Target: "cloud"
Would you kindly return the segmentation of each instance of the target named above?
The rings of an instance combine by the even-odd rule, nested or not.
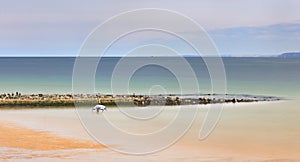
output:
[[[258,27],[245,27],[231,28],[218,30],[214,30],[209,32],[211,36],[217,44],[221,52],[228,53],[240,56],[246,55],[251,56],[259,54],[266,55],[272,55],[284,52],[296,51],[300,51],[300,22],[296,21],[292,23],[284,23]]]
[[[226,49],[237,48],[234,44],[249,44],[250,42],[259,40],[264,41],[270,40],[274,42],[280,39],[294,41],[299,39],[298,25],[289,22],[300,21],[300,1],[296,0],[288,0],[284,1],[280,0],[244,0],[242,1],[238,0],[218,1],[220,0],[200,1],[193,0],[188,2],[176,1],[161,1],[157,0],[149,1],[142,1],[134,0],[128,1],[114,0],[108,1],[88,0],[83,3],[79,0],[68,1],[66,0],[55,0],[49,1],[29,0],[25,1],[11,0],[1,2],[0,11],[0,57],[9,54],[20,55],[39,54],[43,53],[47,54],[66,55],[75,55],[84,39],[92,29],[110,17],[121,12],[141,8],[162,8],[176,11],[192,18],[207,30],[209,31],[219,44],[227,44]],[[126,42],[129,44],[139,42],[142,38],[131,38],[132,42]],[[198,32],[189,30],[185,32],[192,36]],[[162,40],[177,44],[174,39]],[[159,39],[152,35],[148,35],[148,39]],[[295,42],[286,47],[290,48]],[[174,27],[179,29],[179,26],[173,25]],[[141,15],[138,19],[144,19]],[[269,52],[261,50],[257,52]],[[159,19],[159,15],[154,18]],[[60,53],[64,50],[64,54]],[[296,50],[296,47],[291,48]],[[232,50],[225,50],[229,52]]]

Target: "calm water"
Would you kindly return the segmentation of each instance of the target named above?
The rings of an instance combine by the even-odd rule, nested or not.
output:
[[[300,97],[299,93],[300,89],[300,59],[272,58],[223,58],[223,62],[225,67],[227,80],[227,93],[257,94],[262,95],[272,95],[294,99]],[[0,58],[0,74],[1,78],[0,83],[0,93],[10,93],[18,91],[24,94],[37,93],[72,93],[72,75],[75,58]],[[165,68],[154,65],[148,65],[136,71],[132,76],[129,85],[129,92],[136,93],[147,94],[152,85],[159,85],[163,87],[167,93],[180,93],[180,88],[178,82],[173,74]],[[96,74],[96,93],[111,93],[111,81],[113,69],[121,58],[102,58],[98,66]],[[201,93],[211,93],[210,77],[205,64],[201,58],[186,58],[188,62],[194,70],[198,80]],[[177,64],[175,58],[159,58],[167,62]],[[150,58],[129,58],[133,61],[139,61]],[[184,92],[197,93],[198,91],[194,89],[189,89]],[[184,71],[178,71],[178,73],[184,73]]]
[[[180,161],[184,158],[190,158],[195,161],[207,161],[203,155],[207,155],[206,151],[212,151],[212,157],[222,156],[225,160],[233,161],[237,159],[241,161],[250,158],[257,158],[249,161],[262,161],[266,159],[272,160],[293,159],[299,160],[300,140],[299,114],[300,96],[300,71],[300,59],[266,58],[223,58],[226,72],[228,93],[236,93],[281,96],[292,100],[273,102],[226,104],[219,123],[211,135],[204,141],[198,141],[198,135],[209,105],[191,106],[185,106],[187,112],[197,109],[198,113],[192,126],[188,131],[176,144],[165,151],[145,156],[123,156],[132,160],[142,159],[138,161],[149,159],[171,161]],[[22,93],[72,93],[72,77],[74,58],[0,58],[1,79],[0,84],[0,93],[18,91]],[[50,131],[68,137],[83,139],[90,139],[81,125],[74,109],[35,109],[25,110],[0,110],[0,119],[4,121],[12,121],[33,129]],[[133,121],[117,109],[110,109],[103,115],[110,118],[111,123],[121,129],[132,133],[149,132],[165,127],[176,113],[178,109],[169,107],[157,107],[146,109],[122,109],[129,112],[134,111],[147,114],[151,113],[156,114],[156,110],[163,109],[163,112],[154,118],[140,122]],[[156,66],[147,66],[135,72],[131,78],[130,87],[133,92],[145,94],[151,85],[161,85],[169,92],[175,92],[179,90],[177,81],[173,74],[164,68]],[[120,58],[105,58],[100,62],[96,75],[96,92],[110,93],[110,80],[114,67]],[[209,74],[203,61],[199,58],[186,58],[194,70],[199,81],[200,92],[205,93],[210,91]],[[129,143],[117,134],[109,134],[103,137],[108,143],[120,148],[125,148],[136,143]],[[93,120],[103,121],[105,116],[94,114],[86,109],[80,116]],[[81,157],[83,159],[98,159],[108,156],[98,152]],[[160,142],[165,138],[158,138],[157,141],[147,141],[139,146],[143,147]],[[99,131],[108,130],[98,125],[94,125]],[[140,61],[147,58],[130,58],[134,61]],[[161,58],[167,61],[177,63],[171,58]],[[119,158],[120,154],[111,155]],[[246,156],[242,160],[240,155]],[[183,70],[177,73],[184,73]],[[191,89],[191,93],[195,92]]]

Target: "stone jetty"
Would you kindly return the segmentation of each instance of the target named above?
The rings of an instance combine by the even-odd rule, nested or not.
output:
[[[161,95],[123,95],[101,94],[36,94],[27,94],[25,95],[18,92],[12,93],[0,94],[0,107],[65,107],[74,107],[75,105],[84,106],[91,106],[99,103],[108,106],[144,106],[155,105],[159,106],[168,105],[191,105],[204,104],[227,103],[251,102],[266,101],[272,101],[281,100],[277,97],[263,96],[244,95],[220,94],[195,94],[181,95],[177,94]]]

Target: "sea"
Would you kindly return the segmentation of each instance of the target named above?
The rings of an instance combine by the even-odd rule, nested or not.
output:
[[[125,85],[128,93],[142,94],[161,93],[181,94],[181,92],[194,94],[201,93],[214,93],[213,83],[226,84],[226,94],[247,94],[252,95],[275,96],[284,99],[279,101],[248,103],[225,104],[218,122],[209,136],[203,140],[199,140],[199,132],[212,105],[183,105],[182,109],[177,106],[157,106],[138,108],[109,109],[102,114],[93,113],[88,109],[80,110],[78,114],[72,109],[46,109],[42,108],[30,109],[20,109],[0,110],[0,120],[19,124],[34,130],[48,131],[67,137],[89,140],[93,139],[110,147],[110,150],[89,153],[69,160],[90,161],[109,158],[115,160],[124,159],[130,161],[139,161],[152,159],[154,161],[291,161],[300,161],[300,106],[300,59],[294,58],[254,58],[236,57],[232,58],[226,57],[207,66],[204,58],[194,57],[187,57],[185,63],[180,63],[177,58],[168,57],[162,58],[128,58],[121,67],[120,62],[125,58],[111,57],[101,58],[96,67],[85,63],[81,70],[77,68],[78,58],[68,57],[23,57],[1,57],[0,62],[0,93],[14,93],[18,92],[23,94],[40,93],[73,93],[74,87],[74,74],[78,70],[82,73],[82,78],[76,77],[80,80],[84,80],[92,74],[93,82],[85,82],[95,87],[92,93],[111,94],[115,82]],[[124,155],[110,151],[138,153],[142,150],[155,152],[144,156]],[[213,82],[211,77],[219,67],[223,67],[224,77],[216,77],[217,81]],[[121,133],[111,133],[106,126],[128,133],[129,137],[121,135]],[[143,140],[143,136],[150,136],[161,132],[166,133],[151,140]],[[178,132],[179,128],[186,128],[186,132],[170,143],[170,137],[179,135],[184,132]],[[80,58],[79,60],[94,63],[96,58]],[[193,120],[190,116],[194,116],[194,120],[191,126],[182,125],[187,121]],[[178,121],[173,129],[167,129],[174,121]],[[17,159],[24,160],[23,155],[17,155]],[[140,66],[136,63],[152,63]],[[43,161],[49,161],[54,159],[37,159]],[[115,69],[121,69],[121,73],[117,73]],[[197,84],[199,89],[195,89],[193,84]],[[177,112],[181,112],[186,115],[180,116]],[[85,124],[90,120],[94,124]],[[182,90],[183,85],[187,85],[186,89]],[[196,79],[196,83],[190,81]],[[131,74],[126,72],[131,70]],[[109,119],[109,124],[105,122]],[[4,151],[3,156],[7,156]]]
[[[112,91],[116,77],[113,75],[117,75],[118,83],[126,82],[128,91],[121,93],[131,93],[147,95],[148,94],[172,94],[189,93],[194,94],[219,93],[213,91],[213,87],[211,76],[213,72],[206,67],[210,66],[200,57],[188,57],[184,58],[188,64],[183,64],[179,63],[177,58],[168,57],[155,59],[160,61],[163,60],[163,64],[146,64],[135,69],[129,74],[120,75],[114,71],[122,58],[118,57],[106,57],[102,58],[86,58],[92,60],[99,60],[94,74],[94,85],[95,89],[92,93],[110,94],[116,92]],[[288,99],[298,99],[300,96],[300,58],[276,58],[270,57],[262,58],[250,57],[246,58],[242,57],[224,57],[220,62],[215,62],[224,68],[225,77],[221,78],[222,82],[226,87],[226,93],[231,94],[239,94],[262,95],[282,97]],[[43,93],[60,93],[64,94],[73,92],[73,75],[75,62],[79,60],[74,57],[0,57],[0,93],[14,93],[18,92],[22,94]],[[127,64],[123,65],[123,70],[130,69],[133,63],[144,62],[152,58],[133,58],[127,58]],[[190,84],[186,78],[190,78],[198,80],[198,89],[193,85],[183,91],[181,84],[186,85]],[[190,77],[185,66],[190,66],[195,75]],[[176,65],[175,71],[168,67],[164,67],[164,63]],[[94,69],[84,69],[88,71]]]

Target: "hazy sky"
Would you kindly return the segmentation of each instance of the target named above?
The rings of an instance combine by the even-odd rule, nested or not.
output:
[[[134,0],[130,1],[114,0],[107,1],[91,0],[84,1],[74,0],[53,0],[49,1],[31,0],[8,0],[10,1],[1,0],[0,5],[0,56],[76,56],[79,49],[84,40],[91,31],[105,20],[119,13],[135,9],[144,8],[160,8],[172,10],[183,14],[193,19],[201,25],[209,34],[216,44],[222,55],[245,56],[276,55],[285,52],[296,51],[300,51],[300,0],[223,0],[183,1],[167,0],[163,1],[155,0],[150,1]],[[139,37],[127,38],[114,47],[111,51],[112,54],[121,54],[124,49],[134,47],[140,41],[145,41],[146,37],[148,42],[159,39],[149,33]],[[177,42],[171,38],[162,40],[167,44],[177,44]],[[193,34],[197,34],[197,31],[188,31]]]

